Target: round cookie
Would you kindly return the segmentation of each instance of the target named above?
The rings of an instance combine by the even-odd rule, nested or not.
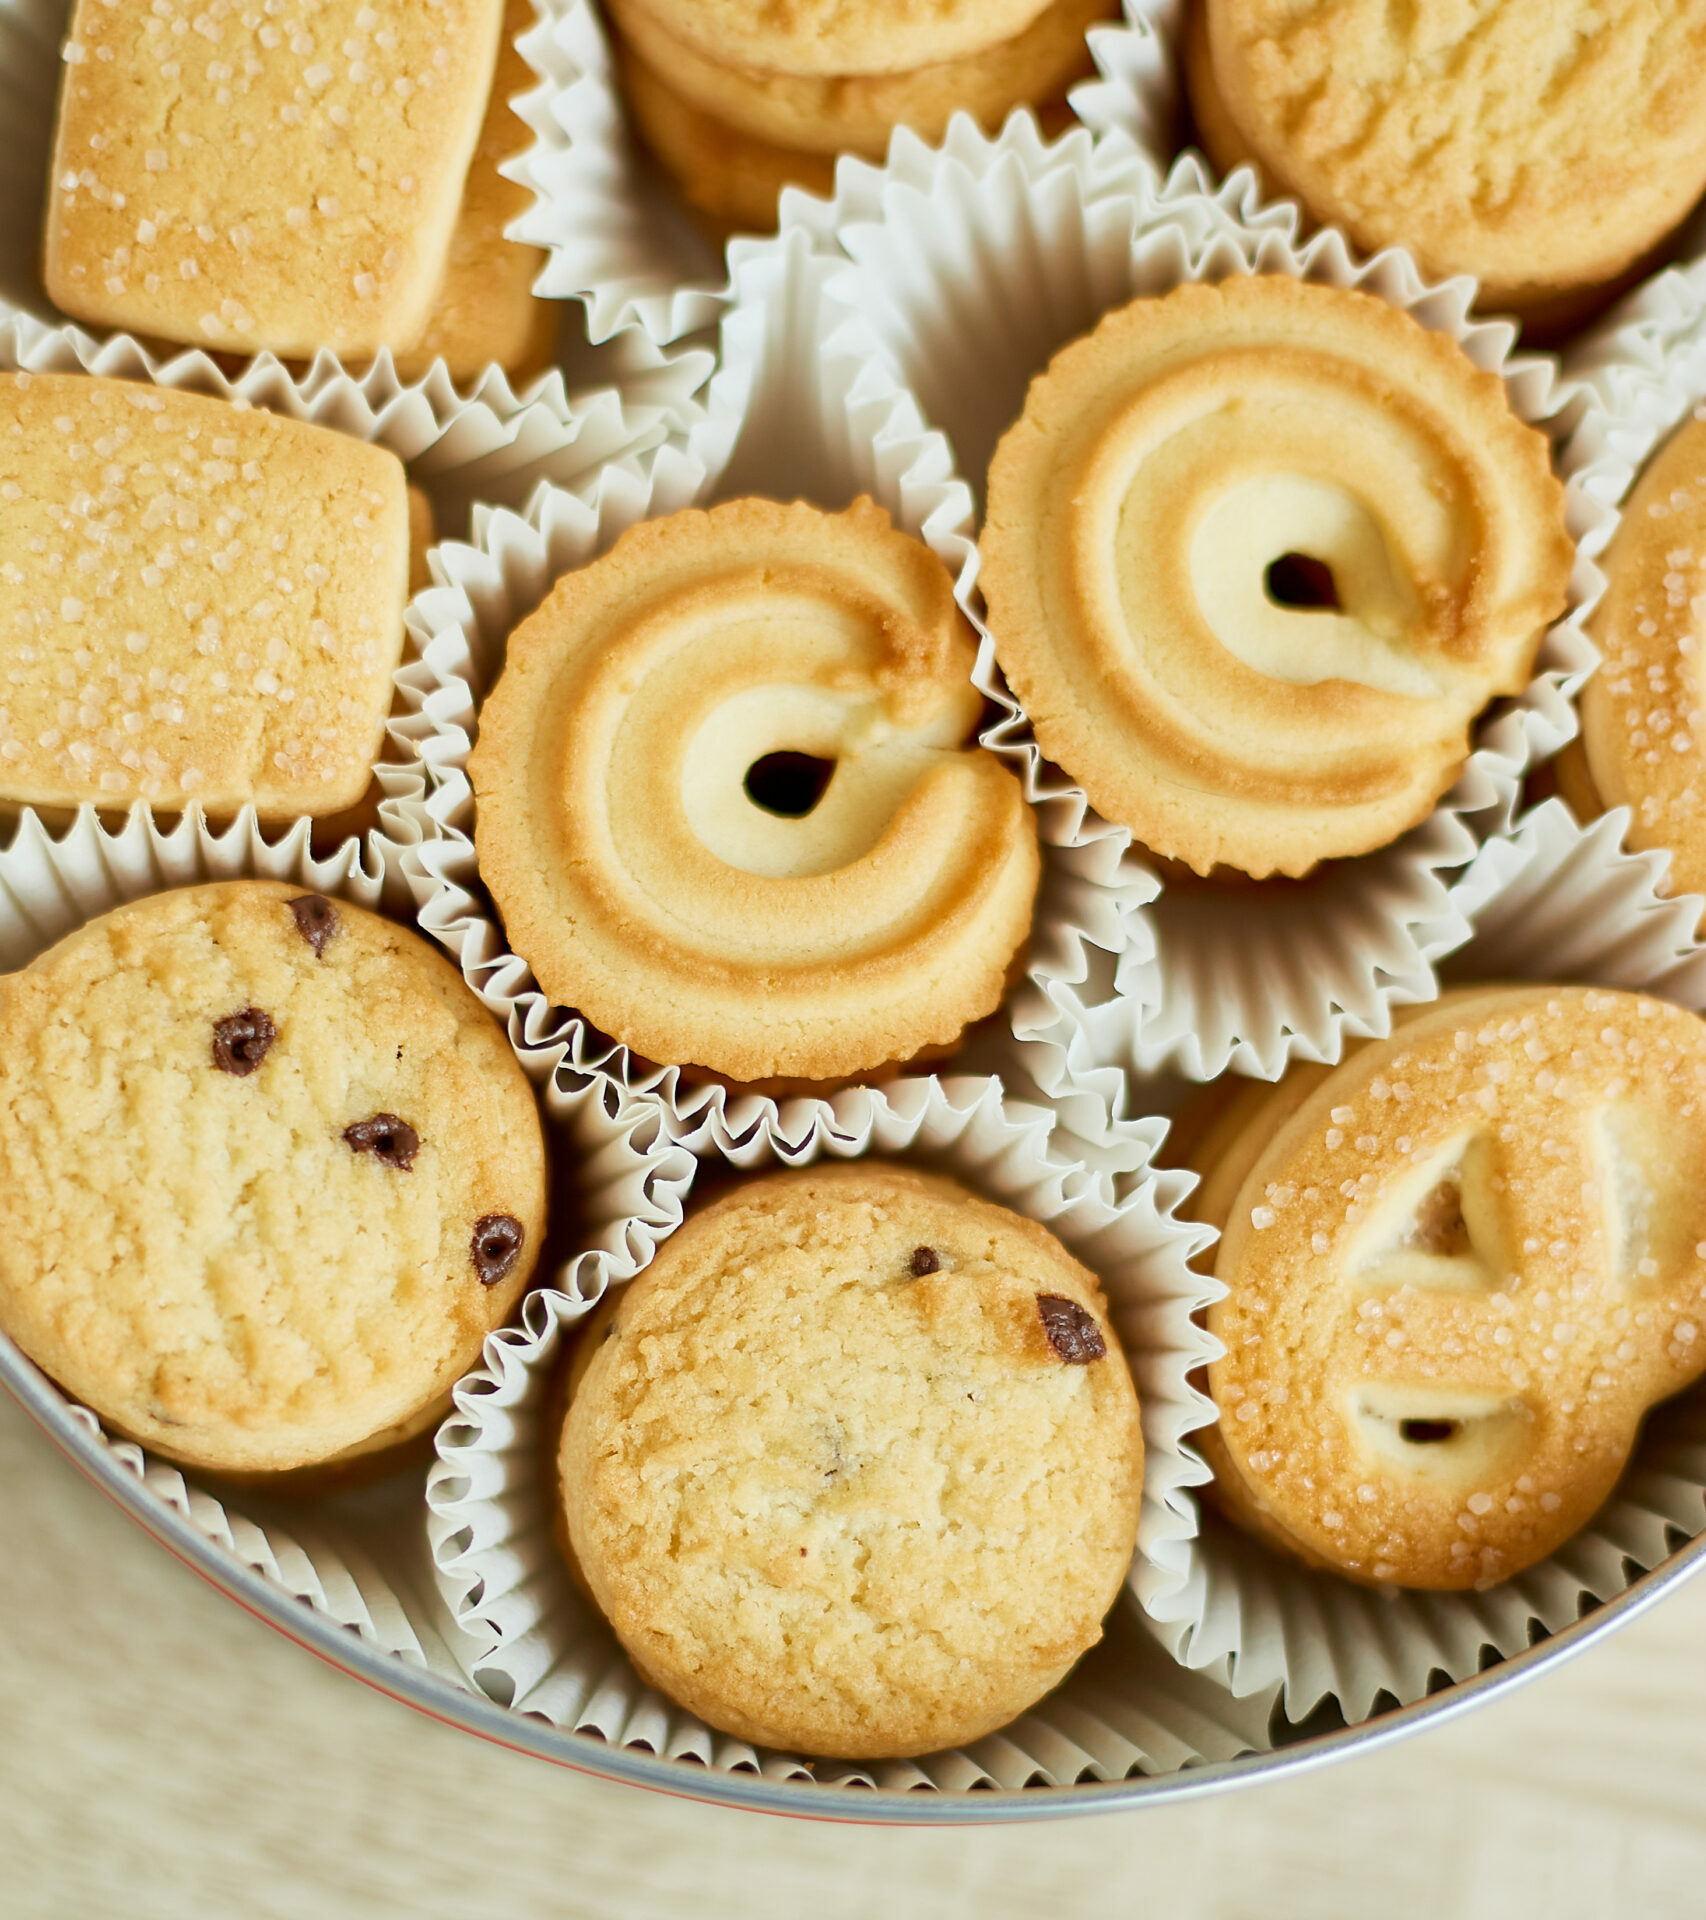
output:
[[[780,194],[793,185],[825,199],[834,193],[834,155],[780,147],[727,124],[680,93],[619,36],[613,47],[624,98],[636,131],[706,228],[721,238],[735,232],[768,233],[776,228]]]
[[[1633,849],[1666,849],[1672,855],[1666,886],[1675,893],[1706,894],[1706,783],[1702,779],[1701,711],[1706,695],[1706,408],[1685,422],[1649,464],[1627,502],[1619,527],[1601,563],[1608,583],[1589,630],[1604,659],[1582,693],[1580,755],[1560,767],[1560,787],[1583,818],[1620,805],[1632,811],[1627,844]]]
[[[843,1758],[900,1757],[967,1743],[1007,1723],[1057,1683],[1099,1635],[1133,1553],[1143,1477],[1137,1402],[1096,1282],[1046,1230],[943,1179],[892,1166],[866,1164],[749,1180],[688,1221],[591,1329],[563,1431],[558,1468],[570,1546],[581,1577],[647,1681],[713,1726],[762,1745]]]
[[[1247,1528],[1296,1557],[1367,1583],[1434,1589],[1486,1588],[1549,1556],[1593,1517],[1624,1470],[1646,1410],[1706,1372],[1706,1028],[1696,1015],[1649,997],[1594,988],[1537,986],[1463,989],[1408,1015],[1390,1040],[1360,1044],[1338,1068],[1296,1067],[1275,1087],[1251,1086],[1223,1108],[1192,1156],[1205,1175],[1198,1213],[1224,1230],[1213,1270],[1229,1291],[1206,1318],[1226,1352],[1209,1370],[1220,1423],[1203,1437],[1222,1505]]]
[[[481,868],[512,943],[547,993],[653,1061],[699,1066],[737,1080],[846,1078],[955,1042],[967,1024],[995,1010],[1029,925],[1039,872],[1035,822],[1016,778],[990,754],[965,744],[981,717],[971,647],[943,564],[866,499],[840,514],[752,499],[636,525],[599,561],[565,577],[509,640],[505,671],[484,705],[471,767]]]
[[[1158,854],[1205,874],[1222,865],[1255,877],[1306,874],[1317,862],[1382,847],[1427,815],[1467,758],[1471,724],[1490,699],[1526,686],[1547,624],[1564,611],[1573,552],[1545,438],[1512,414],[1501,380],[1477,367],[1454,341],[1371,296],[1277,276],[1235,276],[1214,286],[1191,283],[1110,313],[1092,334],[1063,348],[1030,388],[1022,418],[1003,437],[990,468],[982,582],[998,656],[1048,755],[1081,783],[1094,806]]]
[[[971,56],[1023,33],[1051,0],[933,0],[921,7],[916,0],[637,0],[660,30],[708,61],[753,71],[802,75],[894,74]]]
[[[153,895],[103,914],[0,983],[0,1324],[60,1386],[118,1431],[190,1467],[250,1475],[327,1464],[417,1432],[520,1297],[537,1256],[545,1215],[545,1157],[536,1101],[505,1037],[448,962],[414,934],[366,911],[279,882],[233,880]]]
[[[650,70],[653,97],[659,86],[733,134],[794,154],[834,155],[849,150],[880,161],[895,127],[905,125],[926,141],[940,140],[954,111],[965,111],[989,131],[997,130],[1013,108],[1053,98],[1094,70],[1085,36],[1088,28],[1119,10],[1110,0],[1053,0],[1017,36],[947,62],[901,72],[806,75],[746,69],[700,53],[660,25],[647,0],[610,0],[609,12],[637,60]],[[638,115],[654,148],[655,113]],[[684,187],[693,188],[693,175],[681,169]]]
[[[1197,0],[1207,47],[1187,41],[1185,73],[1198,126],[1217,167],[1252,158],[1277,193],[1299,199],[1317,221],[1342,228],[1365,253],[1402,244],[1431,278],[1469,272],[1482,281],[1482,304],[1560,323],[1580,296],[1611,287],[1679,225],[1706,188],[1706,0],[1471,0],[1463,6],[1394,9],[1375,0]]]

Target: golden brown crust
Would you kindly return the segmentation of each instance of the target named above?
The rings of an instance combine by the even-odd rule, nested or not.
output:
[[[941,562],[866,499],[839,514],[746,499],[637,525],[595,564],[567,576],[510,639],[505,671],[486,703],[471,763],[481,867],[511,940],[547,993],[653,1061],[701,1066],[736,1080],[836,1079],[949,1042],[999,1003],[1010,961],[1027,934],[1039,870],[1034,820],[1013,774],[967,741],[982,709],[969,677],[973,654]],[[835,763],[828,787],[804,815],[785,818],[754,803],[744,785],[751,766],[779,752]]]
[[[1539,986],[1460,989],[1432,1007],[1408,1011],[1391,1040],[1359,1044],[1337,1069],[1306,1068],[1247,1098],[1244,1129],[1220,1155],[1200,1198],[1203,1217],[1225,1229],[1214,1267],[1230,1295],[1208,1311],[1208,1326],[1227,1351],[1209,1372],[1221,1420],[1210,1453],[1220,1495],[1235,1518],[1304,1559],[1366,1582],[1448,1590],[1493,1585],[1552,1553],[1594,1515],[1623,1469],[1645,1410],[1706,1370],[1706,1031],[1696,1016],[1647,997],[1596,989]]]
[[[1305,874],[1316,862],[1381,847],[1426,815],[1463,764],[1474,719],[1490,698],[1526,685],[1547,623],[1564,610],[1573,551],[1545,437],[1515,418],[1499,378],[1475,367],[1457,344],[1371,296],[1276,276],[1236,276],[1215,286],[1191,283],[1113,312],[1041,373],[991,463],[982,580],[998,654],[1047,754],[1081,782],[1095,807],[1157,853],[1206,874],[1219,864],[1256,876]],[[1336,598],[1327,606],[1281,602],[1271,569],[1300,555],[1326,575]]]
[[[495,73],[481,130],[469,168],[442,276],[424,333],[394,355],[400,377],[409,381],[424,375],[436,358],[444,358],[450,378],[460,384],[475,380],[495,362],[518,384],[548,364],[554,351],[560,308],[555,301],[536,298],[531,290],[546,262],[538,248],[505,238],[505,229],[532,208],[533,190],[502,175],[499,167],[527,150],[534,136],[510,103],[535,84],[536,77],[515,42],[535,22],[534,0],[507,0]]]
[[[1048,5],[1050,0],[934,0],[922,7],[914,0],[639,0],[658,28],[705,59],[757,71],[803,75],[889,74],[971,57],[1024,31]]]
[[[397,1443],[428,1419],[524,1290],[545,1226],[545,1153],[533,1094],[504,1036],[444,958],[413,933],[344,902],[328,903],[284,883],[237,880],[153,895],[98,917],[0,985],[0,1322],[29,1356],[112,1426],[170,1458],[215,1472],[266,1473],[350,1460],[367,1446]]]
[[[1588,629],[1604,660],[1583,691],[1581,749],[1586,779],[1575,783],[1600,798],[1603,808],[1627,806],[1632,814],[1627,843],[1634,849],[1665,849],[1672,855],[1666,886],[1673,893],[1706,894],[1706,784],[1701,771],[1700,713],[1706,682],[1706,420],[1706,409],[1683,424],[1649,463],[1625,506],[1621,522],[1602,562],[1608,586]]]
[[[1094,70],[1085,36],[1089,27],[1119,12],[1114,0],[1053,0],[1015,37],[942,64],[883,74],[799,74],[743,68],[701,53],[662,26],[646,0],[612,0],[608,11],[636,56],[672,93],[731,131],[772,147],[831,156],[846,150],[881,160],[894,127],[907,126],[928,142],[940,140],[954,111],[964,111],[993,133],[1015,107],[1049,99]]]
[[[1141,1495],[1142,1445],[1136,1399],[1096,1281],[1041,1227],[935,1176],[867,1163],[747,1181],[687,1221],[615,1303],[581,1355],[558,1463],[568,1534],[584,1581],[646,1679],[710,1724],[759,1744],[851,1759],[902,1756],[966,1743],[1005,1724],[1053,1686],[1096,1639],[1130,1561]],[[1059,1303],[1104,1351],[1071,1363],[1046,1331],[1039,1296]],[[919,1248],[939,1264],[920,1273]]]
[[[1340,227],[1365,251],[1404,244],[1431,278],[1471,272],[1483,282],[1483,305],[1519,312],[1552,307],[1559,295],[1611,283],[1682,221],[1706,187],[1706,0],[1609,0],[1609,4],[1557,4],[1555,0],[1474,0],[1462,8],[1391,8],[1378,0],[1204,0],[1213,84],[1206,83],[1200,59],[1186,63],[1194,106],[1212,141],[1231,144],[1217,124],[1231,130],[1280,193],[1300,199],[1318,221]]]
[[[44,274],[50,298],[78,319],[234,352],[308,358],[324,346],[351,360],[418,339],[429,319],[491,88],[504,0],[430,0],[377,13],[362,0],[327,0],[306,20],[177,0],[114,7],[78,0],[67,49],[48,212]]]
[[[78,374],[0,374],[0,558],[9,677],[0,706],[0,798],[46,807],[200,804],[226,815],[251,802],[267,820],[338,813],[368,789],[402,648],[410,528],[403,469],[395,454],[327,429],[195,394]]]
[[[824,198],[834,191],[834,156],[780,147],[742,133],[691,103],[619,37],[614,46],[625,101],[639,136],[672,179],[684,199],[716,238],[735,232],[769,233],[777,224],[779,198],[784,188],[792,185]]]

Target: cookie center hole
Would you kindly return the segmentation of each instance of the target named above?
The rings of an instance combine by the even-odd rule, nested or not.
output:
[[[762,756],[748,769],[743,785],[748,796],[761,809],[781,817],[800,818],[810,814],[824,796],[837,762],[793,751],[779,751]]]
[[[1279,606],[1296,609],[1339,611],[1341,605],[1332,569],[1327,563],[1298,552],[1286,552],[1269,564],[1264,575],[1264,584],[1269,599]]]
[[[1457,1430],[1457,1423],[1449,1420],[1411,1419],[1400,1420],[1399,1427],[1400,1438],[1408,1444],[1426,1444],[1443,1442],[1451,1439]]]

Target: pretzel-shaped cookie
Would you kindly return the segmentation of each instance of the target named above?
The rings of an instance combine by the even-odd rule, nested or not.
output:
[[[1696,1015],[1644,995],[1546,985],[1455,993],[1333,1069],[1303,1068],[1238,1100],[1204,1143],[1203,1215],[1224,1228],[1214,1271],[1230,1292],[1207,1316],[1226,1353],[1209,1371],[1220,1419],[1206,1446],[1225,1505],[1244,1525],[1306,1560],[1372,1583],[1455,1589],[1492,1585],[1553,1552],[1602,1505],[1628,1458],[1644,1413],[1706,1371],[1706,1032]]]

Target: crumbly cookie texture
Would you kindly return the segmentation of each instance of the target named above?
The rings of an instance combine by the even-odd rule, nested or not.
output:
[[[868,1164],[752,1180],[689,1220],[609,1310],[574,1389],[558,1462],[570,1543],[583,1578],[646,1679],[712,1725],[760,1744],[844,1758],[908,1755],[964,1743],[1005,1724],[1053,1686],[1097,1639],[1133,1552],[1143,1473],[1137,1402],[1096,1281],[1044,1228],[932,1175]]]
[[[970,676],[974,653],[941,561],[867,499],[838,514],[749,498],[639,524],[596,563],[566,576],[509,639],[504,673],[484,705],[471,766],[481,867],[511,941],[547,993],[653,1061],[700,1066],[735,1080],[842,1078],[949,1043],[998,1005],[1029,925],[1039,872],[1035,822],[1015,776],[971,740],[982,708]],[[803,759],[828,783],[791,801],[763,799],[766,766]]]
[[[1389,1041],[1360,1044],[1338,1068],[1296,1068],[1275,1088],[1252,1088],[1226,1111],[1192,1157],[1206,1175],[1198,1213],[1224,1231],[1213,1269],[1229,1295],[1208,1310],[1208,1328],[1226,1349],[1209,1373],[1220,1420],[1205,1446],[1226,1509],[1270,1543],[1362,1582],[1432,1589],[1486,1588],[1552,1554],[1595,1515],[1624,1469],[1646,1410],[1706,1372],[1706,1029],[1696,1015],[1644,995],[1548,986],[1462,989],[1408,1015]]]
[[[5,679],[0,684],[0,799],[50,806],[200,803],[219,813],[252,803],[269,819],[337,812],[367,790],[403,642],[410,520],[402,463],[389,451],[310,424],[184,392],[84,375],[0,373],[0,581],[4,582]]]
[[[998,656],[1048,755],[1081,782],[1093,805],[1156,853],[1205,874],[1220,865],[1256,877],[1305,874],[1320,860],[1373,851],[1425,817],[1467,758],[1471,725],[1488,701],[1528,683],[1547,624],[1565,610],[1573,550],[1545,436],[1516,418],[1499,377],[1477,368],[1457,343],[1371,296],[1276,275],[1237,276],[1133,301],[1061,351],[1031,386],[1022,418],[1003,437],[990,468],[982,582]]]
[[[1630,847],[1668,849],[1672,857],[1666,883],[1673,893],[1706,894],[1706,783],[1702,777],[1701,708],[1706,702],[1706,408],[1685,422],[1649,464],[1631,495],[1602,565],[1609,583],[1589,630],[1604,659],[1582,694],[1582,752],[1597,811],[1621,805],[1631,808]]]
[[[1050,0],[902,0],[639,0],[658,27],[706,59],[759,72],[804,75],[893,74],[970,56],[1018,35],[1050,5]]]
[[[1469,272],[1482,279],[1484,305],[1505,309],[1547,304],[1561,292],[1611,282],[1676,226],[1706,189],[1706,0],[1455,0],[1455,4],[1394,8],[1378,0],[1204,0],[1210,61],[1186,62],[1200,119],[1211,128],[1224,119],[1282,195],[1298,197],[1317,219],[1341,227],[1366,251],[1404,244],[1430,277]]]
[[[474,381],[494,362],[515,382],[548,364],[556,339],[560,303],[535,297],[531,290],[546,262],[540,249],[506,238],[504,229],[529,211],[535,198],[529,186],[506,178],[498,169],[530,147],[534,136],[510,103],[538,82],[515,42],[536,22],[533,0],[508,0],[496,68],[480,136],[469,168],[443,275],[424,334],[394,357],[402,379],[419,378],[440,357],[457,383]]]
[[[78,0],[67,45],[48,210],[44,275],[51,299],[79,319],[235,352],[309,357],[324,346],[349,359],[416,342],[429,320],[491,88],[504,0],[310,0],[286,13],[244,0],[154,0],[147,6]]]
[[[754,71],[699,52],[660,23],[649,0],[613,0],[608,11],[640,61],[673,93],[735,134],[776,147],[828,157],[850,150],[880,161],[895,126],[906,126],[927,140],[940,140],[954,111],[964,111],[994,133],[1014,107],[1049,100],[1093,69],[1085,34],[1090,26],[1119,12],[1114,0],[1053,0],[1016,35],[963,57],[903,72],[876,74],[799,74]]]
[[[446,961],[416,935],[363,910],[282,883],[239,880],[149,896],[94,920],[0,983],[0,1324],[41,1367],[115,1429],[180,1462],[215,1471],[283,1471],[333,1459],[414,1420],[466,1370],[524,1289],[544,1231],[545,1158],[534,1096],[504,1036]]]

